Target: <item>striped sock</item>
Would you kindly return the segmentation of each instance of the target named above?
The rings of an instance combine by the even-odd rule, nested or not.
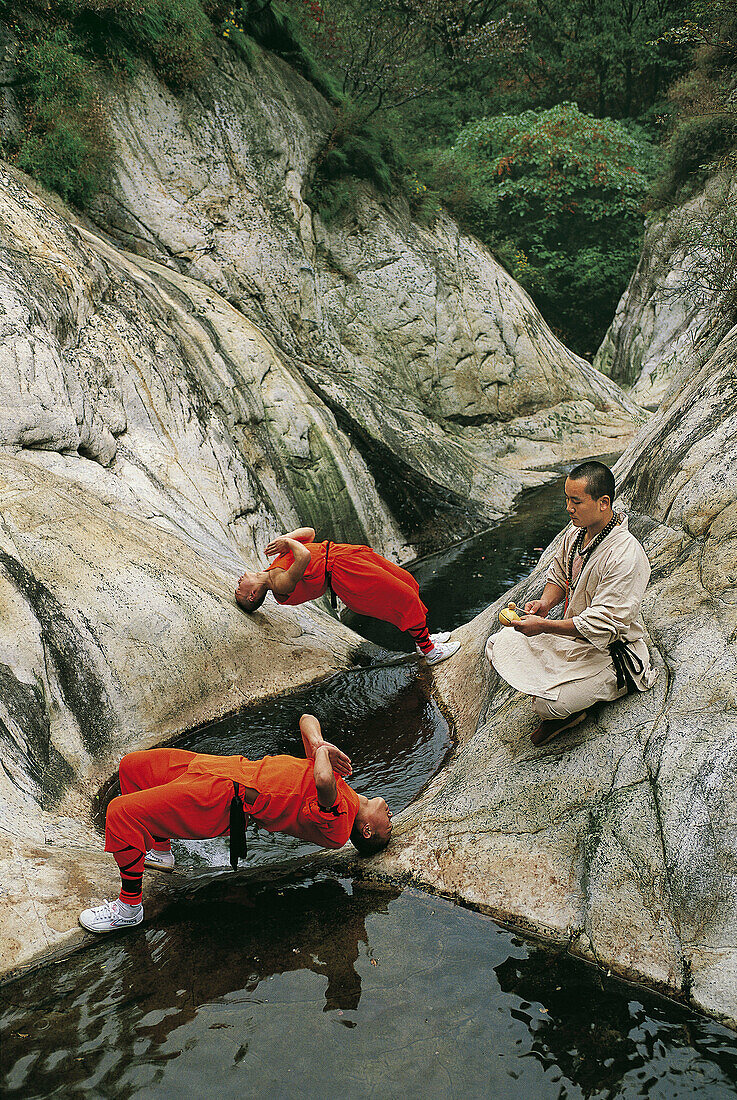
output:
[[[122,903],[132,906],[136,906],[142,902],[142,874],[135,875],[121,874],[121,888],[119,899]]]
[[[428,654],[434,647],[430,639],[428,630],[426,624],[420,627],[409,629],[408,632],[424,655]]]

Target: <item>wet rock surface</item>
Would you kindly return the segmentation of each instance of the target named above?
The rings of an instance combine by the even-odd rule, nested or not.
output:
[[[461,630],[462,654],[435,672],[441,696],[458,723],[459,743],[455,758],[395,824],[395,840],[372,873],[408,876],[443,893],[482,907],[496,916],[567,943],[571,951],[616,972],[675,991],[696,1006],[735,1025],[737,1021],[737,845],[733,824],[737,783],[737,508],[735,381],[736,329],[696,376],[683,382],[668,408],[660,411],[616,467],[634,533],[642,540],[654,569],[642,610],[659,679],[652,690],[602,707],[592,718],[537,751],[528,739],[536,722],[529,699],[514,692],[488,667],[482,650],[487,637],[497,629],[498,603]],[[541,591],[549,547],[534,574],[510,593],[519,603]]]
[[[359,639],[315,608],[287,614],[277,607],[248,619],[232,601],[232,573],[188,541],[101,501],[93,492],[18,456],[0,455],[0,730],[3,766],[0,775],[0,865],[2,869],[0,967],[9,969],[69,937],[81,905],[117,891],[113,869],[88,818],[92,796],[125,751],[155,743],[210,718],[350,665]]]

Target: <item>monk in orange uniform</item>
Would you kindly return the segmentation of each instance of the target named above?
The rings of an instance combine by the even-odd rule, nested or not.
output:
[[[143,920],[142,879],[144,867],[171,872],[174,864],[170,838],[203,839],[230,834],[232,867],[245,855],[246,816],[270,832],[281,831],[327,848],[341,848],[349,839],[363,855],[382,850],[390,841],[392,816],[384,799],[357,794],[344,780],[353,773],[349,757],[323,738],[318,720],[307,713],[299,719],[306,760],[284,755],[251,761],[241,756],[218,756],[166,748],[130,753],[121,760],[119,771],[121,796],[112,800],[107,808],[105,848],[116,859],[122,879],[119,899],[82,912],[79,919],[83,927],[98,934],[136,926]]]
[[[270,590],[279,604],[296,605],[316,599],[329,590],[332,597],[339,597],[350,610],[385,621],[410,634],[418,650],[431,665],[453,656],[460,644],[451,640],[449,631],[430,636],[427,629],[427,609],[419,595],[419,586],[410,573],[379,555],[369,547],[325,541],[315,542],[315,530],[305,526],[273,540],[266,548],[266,556],[276,558],[266,570],[243,573],[235,593],[236,601],[250,614],[259,608]]]

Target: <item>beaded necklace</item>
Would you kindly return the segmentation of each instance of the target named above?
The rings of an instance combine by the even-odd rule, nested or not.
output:
[[[563,617],[565,618],[569,600],[579,580],[586,562],[594,550],[620,522],[619,513],[614,513],[611,520],[605,526],[591,541],[584,549],[583,544],[587,529],[582,528],[574,540],[566,564],[566,596]],[[574,585],[573,581],[573,564],[577,554],[581,556],[583,561],[581,571]]]

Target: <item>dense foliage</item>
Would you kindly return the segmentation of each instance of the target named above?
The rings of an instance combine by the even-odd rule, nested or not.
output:
[[[647,187],[654,166],[646,141],[658,137],[668,119],[667,86],[683,70],[686,48],[668,32],[683,20],[688,0],[412,0],[288,0],[301,17],[303,32],[347,96],[315,181],[313,197],[326,214],[345,213],[351,205],[350,175],[374,179],[384,190],[401,182],[416,214],[432,216],[442,202],[488,245],[529,291],[564,339],[582,354],[594,353],[635,264],[643,230]],[[531,152],[547,127],[553,127],[560,147],[555,169],[549,177],[542,146]],[[505,148],[512,117],[517,115],[531,154],[526,161],[517,147]],[[566,98],[577,104],[553,116],[543,112]],[[517,158],[509,174],[496,163],[506,155]],[[630,131],[611,126],[610,117],[629,120]],[[599,162],[607,167],[596,178],[587,170]],[[591,129],[584,113],[601,119],[601,126]],[[485,133],[486,149],[476,139]]]
[[[677,203],[703,184],[706,177],[720,167],[736,168],[737,164],[737,0],[696,0],[691,18],[667,37],[690,43],[694,51],[693,66],[670,90],[670,99],[676,111],[676,123],[665,149],[663,169],[652,199],[655,205]]]
[[[669,84],[681,72],[683,52],[678,43],[662,37],[674,26],[681,22],[689,10],[689,0],[517,0],[513,0],[512,11],[525,29],[524,48],[512,59],[500,57],[496,78],[510,100],[526,106],[550,106],[562,100],[574,100],[583,111],[600,117],[648,119],[654,106],[664,99]]]
[[[197,80],[206,66],[206,46],[212,31],[210,16],[218,13],[213,3],[208,6],[200,0],[60,0],[52,6],[44,1],[23,4],[0,0],[0,17],[17,42],[15,58],[19,93],[25,116],[25,129],[4,153],[54,191],[83,205],[89,202],[103,180],[110,147],[102,102],[102,73],[130,73],[139,57],[147,57],[163,80],[174,87],[183,87]]]
[[[643,202],[648,189],[652,158],[650,146],[642,137],[620,123],[583,114],[572,104],[561,104],[548,110],[479,120],[465,127],[453,147],[439,158],[437,172],[447,203],[508,265],[517,279],[530,291],[546,317],[575,350],[590,355],[597,349],[635,264],[640,246]]]

